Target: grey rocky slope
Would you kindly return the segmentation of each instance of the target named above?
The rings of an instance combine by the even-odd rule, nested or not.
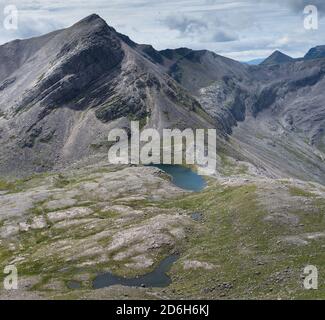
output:
[[[107,135],[110,128],[128,126],[129,120],[140,120],[144,126],[148,118],[148,125],[159,129],[170,125],[181,127],[209,127],[209,119],[198,102],[170,77],[162,72],[156,65],[142,55],[129,39],[119,34],[96,15],[92,15],[69,28],[38,38],[8,43],[0,47],[0,102],[1,172],[44,171],[62,166],[97,153],[101,149],[107,151]]]
[[[248,66],[205,50],[195,51],[186,48],[158,51],[149,45],[139,45],[110,27],[98,15],[92,15],[69,28],[36,38],[8,43],[0,47],[0,117],[1,161],[0,172],[7,175],[59,169],[82,160],[97,161],[98,157],[104,158],[107,151],[107,133],[113,127],[128,127],[130,120],[140,120],[142,126],[161,128],[177,127],[181,129],[186,127],[217,128],[220,135],[218,152],[229,154],[238,159],[252,163],[267,175],[273,177],[291,176],[324,183],[324,117],[325,109],[323,104],[324,72],[324,59],[308,59],[292,60],[277,52],[272,63],[258,66]]]
[[[324,183],[324,106],[323,102],[324,94],[324,73],[325,59],[299,59],[295,60],[289,57],[283,60],[283,54],[274,54],[268,59],[269,63],[258,66],[246,66],[207,51],[196,52],[186,49],[170,50],[160,52],[174,62],[169,67],[169,72],[182,86],[191,91],[201,104],[223,131],[228,134],[230,144],[225,146],[228,152],[240,159],[244,159],[253,163],[268,175],[273,177],[280,176],[292,176],[308,180],[313,180]],[[275,58],[280,57],[279,61]]]
[[[308,59],[307,60],[311,59],[315,59],[324,58],[325,56],[325,45],[321,45],[323,46],[318,46],[311,49],[308,52],[304,57],[304,59]]]

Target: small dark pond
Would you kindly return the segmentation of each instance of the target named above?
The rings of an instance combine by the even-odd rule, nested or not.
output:
[[[74,290],[80,289],[81,287],[81,283],[77,281],[72,280],[73,281],[69,281],[67,284],[68,288]]]
[[[204,218],[202,214],[198,212],[194,212],[196,213],[192,213],[191,216],[191,217],[194,221],[199,222],[203,221],[203,217]]]
[[[171,279],[166,273],[170,270],[174,262],[175,262],[179,259],[179,255],[172,255],[161,261],[161,262],[156,268],[155,270],[145,275],[133,278],[127,278],[116,276],[111,273],[106,273],[99,275],[94,279],[93,284],[93,289],[98,289],[108,287],[115,285],[120,285],[132,287],[166,287],[171,284]]]

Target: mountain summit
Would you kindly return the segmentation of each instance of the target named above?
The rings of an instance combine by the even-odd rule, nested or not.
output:
[[[269,57],[262,62],[261,65],[265,65],[280,64],[291,62],[295,61],[294,60],[293,58],[277,50],[276,51],[272,53]]]

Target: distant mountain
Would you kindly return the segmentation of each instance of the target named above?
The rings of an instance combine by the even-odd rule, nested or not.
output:
[[[255,59],[248,61],[244,61],[243,63],[250,65],[258,65],[262,63],[264,60],[265,62],[265,58],[261,58],[259,59]]]
[[[270,56],[261,63],[261,65],[265,65],[280,64],[286,63],[293,62],[295,59],[277,50],[278,51],[273,52]]]
[[[308,52],[305,56],[304,59],[307,60],[313,59],[324,58],[325,56],[325,45],[321,45],[323,46],[318,46],[311,49]]]

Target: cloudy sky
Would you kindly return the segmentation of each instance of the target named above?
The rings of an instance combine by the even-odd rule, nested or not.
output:
[[[184,47],[189,47],[193,49],[207,49],[212,50],[219,54],[243,61],[266,57],[277,49],[295,57],[302,56],[311,47],[325,43],[325,21],[322,17],[325,10],[325,0],[170,0],[34,0],[0,0],[0,45],[16,38],[26,38],[46,33],[56,29],[67,27],[84,17],[92,13],[97,13],[120,32],[126,34],[139,43],[150,43],[157,49]],[[319,13],[319,30],[305,30],[304,25],[304,17],[303,8],[309,4],[317,5]],[[16,4],[19,14],[19,21],[18,30],[5,30],[3,24],[5,6]]]

